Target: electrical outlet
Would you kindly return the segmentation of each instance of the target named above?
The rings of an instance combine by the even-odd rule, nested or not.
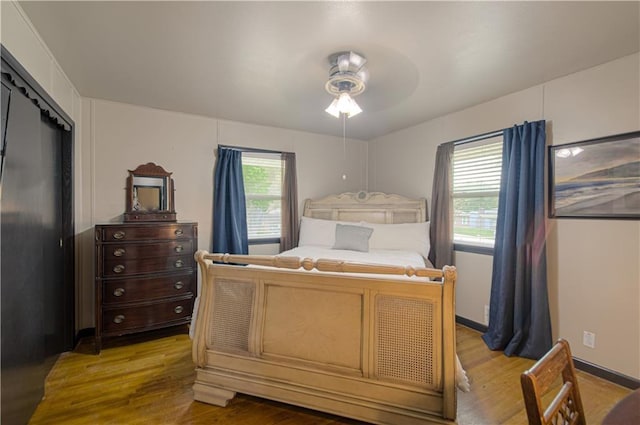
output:
[[[583,345],[584,345],[590,348],[595,348],[595,340],[596,336],[595,333],[590,332],[588,331],[584,331],[583,334]]]
[[[486,325],[490,324],[489,323],[490,310],[489,305],[485,305],[484,308],[484,324]]]

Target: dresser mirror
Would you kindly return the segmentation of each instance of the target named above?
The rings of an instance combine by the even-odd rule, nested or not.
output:
[[[126,188],[127,196],[126,210],[124,216],[124,222],[157,221],[176,221],[176,215],[174,203],[174,193],[173,180],[170,173],[154,163],[148,163],[139,166],[134,170],[129,170],[129,175]]]

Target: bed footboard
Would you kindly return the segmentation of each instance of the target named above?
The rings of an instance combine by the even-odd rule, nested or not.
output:
[[[195,400],[223,406],[239,392],[253,395],[380,424],[454,423],[456,413],[454,291],[456,274],[453,266],[442,270],[363,265],[330,260],[317,260],[263,256],[227,256],[197,251],[196,256],[202,275],[202,288],[193,343],[193,358],[196,365]],[[398,280],[386,275],[400,274],[442,278],[444,282],[410,281]],[[212,261],[273,266],[268,268],[218,264]],[[313,267],[322,271],[347,272],[351,274],[312,272]]]

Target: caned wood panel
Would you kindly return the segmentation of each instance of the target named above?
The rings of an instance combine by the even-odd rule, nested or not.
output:
[[[210,333],[207,344],[217,350],[249,351],[249,339],[251,316],[255,293],[255,284],[251,281],[246,282],[226,279],[218,279],[215,283],[215,291],[213,315],[213,321],[215,325],[210,328]]]
[[[435,361],[437,354],[435,350],[434,322],[436,322],[433,303],[426,300],[396,297],[381,295],[376,298],[376,375],[381,379],[401,381],[432,387],[437,387]]]

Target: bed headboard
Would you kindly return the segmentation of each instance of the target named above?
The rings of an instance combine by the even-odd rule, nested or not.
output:
[[[370,192],[361,191],[357,192],[349,192],[330,196],[317,200],[307,199],[305,202],[303,215],[307,217],[329,220],[349,221],[354,222],[362,221],[391,224],[424,222],[428,220],[427,203],[425,198],[412,199],[396,194],[387,194],[380,192]]]

